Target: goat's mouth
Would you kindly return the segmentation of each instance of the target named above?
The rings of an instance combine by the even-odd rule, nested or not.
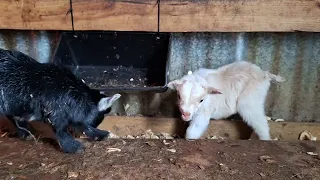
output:
[[[181,115],[181,119],[186,122],[190,121],[191,119],[191,117],[189,116],[185,117],[187,116]]]

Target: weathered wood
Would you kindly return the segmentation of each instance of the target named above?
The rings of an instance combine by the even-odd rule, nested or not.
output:
[[[68,11],[70,7],[68,0],[0,0],[0,29],[19,29],[24,30],[28,29],[39,30],[72,30],[71,21],[71,17]]]
[[[150,128],[154,133],[159,133],[163,132],[172,135],[184,136],[187,125],[181,119],[175,118],[144,117],[109,116],[108,115],[98,127],[99,129],[108,130],[119,136],[131,135],[136,136],[143,134]],[[257,139],[251,128],[241,121],[219,120],[212,120],[207,131],[202,138],[206,138],[208,136],[214,136],[226,138],[234,140],[239,139]],[[300,133],[306,130],[319,139],[320,135],[320,123],[283,122],[268,121],[269,123],[271,136],[280,140],[298,140]],[[34,121],[30,123],[40,135],[42,137],[54,138],[54,134],[50,126],[40,122]],[[5,129],[4,127],[10,128],[10,131],[14,131],[11,123],[9,123],[7,119],[2,117],[0,120],[0,125],[1,129]]]
[[[305,31],[320,32],[320,0],[240,0],[236,1],[232,0],[201,0],[197,1],[183,0],[161,0],[160,11],[160,31],[167,32],[211,32],[215,31],[222,32],[285,31]],[[157,23],[158,13],[157,0],[131,0],[125,1],[103,0],[73,0],[74,25],[76,30],[106,30],[129,31],[157,31],[158,24]],[[70,13],[67,13],[70,7],[69,0],[2,0],[0,3],[0,29],[23,29],[46,30],[72,30]]]
[[[97,0],[93,1],[89,0],[74,0],[73,3],[74,14],[75,30],[107,30],[130,31],[157,31],[158,26],[157,21],[158,15],[157,0],[131,0],[125,1],[103,0]]]
[[[184,124],[182,120],[176,118],[136,117],[108,116],[107,116],[105,120],[100,124],[98,128],[105,130],[109,130],[115,134],[120,136],[129,135],[138,135],[143,134],[146,130],[151,129],[153,132],[158,133],[163,132],[171,134],[177,134],[183,136],[185,132],[186,124]],[[302,131],[307,130],[312,133],[313,136],[320,137],[320,123],[311,123],[289,122],[279,122],[269,121],[269,124],[272,138],[278,138],[281,140],[298,140],[299,135]],[[250,138],[252,131],[248,126],[241,121],[213,120],[212,120],[209,127],[207,131],[202,138],[204,138],[208,136],[227,137],[231,139],[246,139]]]
[[[230,32],[275,31],[320,31],[320,0],[236,0],[183,0],[161,0],[160,17],[160,31],[171,32],[188,32],[207,31]]]

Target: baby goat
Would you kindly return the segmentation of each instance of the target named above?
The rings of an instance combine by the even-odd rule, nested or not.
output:
[[[270,140],[269,127],[266,119],[264,110],[266,97],[270,86],[270,81],[275,82],[283,82],[286,80],[282,77],[262,70],[257,66],[251,63],[242,61],[244,62],[237,62],[226,65],[217,69],[206,69],[202,68],[190,75],[186,75],[180,79],[169,82],[167,86],[171,89],[177,90],[178,98],[178,104],[182,119],[185,121],[190,121],[189,127],[187,128],[186,135],[186,139],[197,139],[201,137],[206,130],[209,124],[210,118],[215,119],[220,119],[228,117],[238,112],[245,122],[254,129],[260,140]]]

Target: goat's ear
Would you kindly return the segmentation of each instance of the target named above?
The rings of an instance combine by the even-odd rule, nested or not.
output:
[[[115,101],[119,99],[122,96],[119,94],[114,94],[113,96],[109,97],[107,97],[101,98],[98,104],[98,110],[100,111],[104,111],[111,107]]]
[[[222,94],[222,92],[221,91],[217,89],[212,87],[209,87],[207,88],[208,94]]]
[[[174,90],[178,89],[178,86],[182,85],[180,84],[182,83],[178,80],[174,80],[170,82],[167,84],[167,87]]]

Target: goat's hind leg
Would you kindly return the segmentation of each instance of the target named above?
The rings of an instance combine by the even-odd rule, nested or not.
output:
[[[19,138],[23,140],[28,140],[32,138],[31,135],[32,128],[31,127],[28,123],[26,118],[22,117],[11,116],[7,116],[7,117],[13,124],[16,128],[16,133]]]
[[[270,140],[269,126],[265,116],[262,109],[261,111],[260,107],[259,110],[255,107],[255,108],[248,106],[245,108],[240,108],[238,109],[239,113],[245,122],[251,127],[252,127],[255,132],[258,136],[260,140]]]
[[[256,98],[255,100],[254,97],[256,96],[247,97],[241,97],[238,102],[237,109],[238,112],[245,122],[251,127],[252,127],[255,132],[258,136],[260,140],[271,140],[270,135],[268,122],[265,116],[263,102],[257,102]]]

